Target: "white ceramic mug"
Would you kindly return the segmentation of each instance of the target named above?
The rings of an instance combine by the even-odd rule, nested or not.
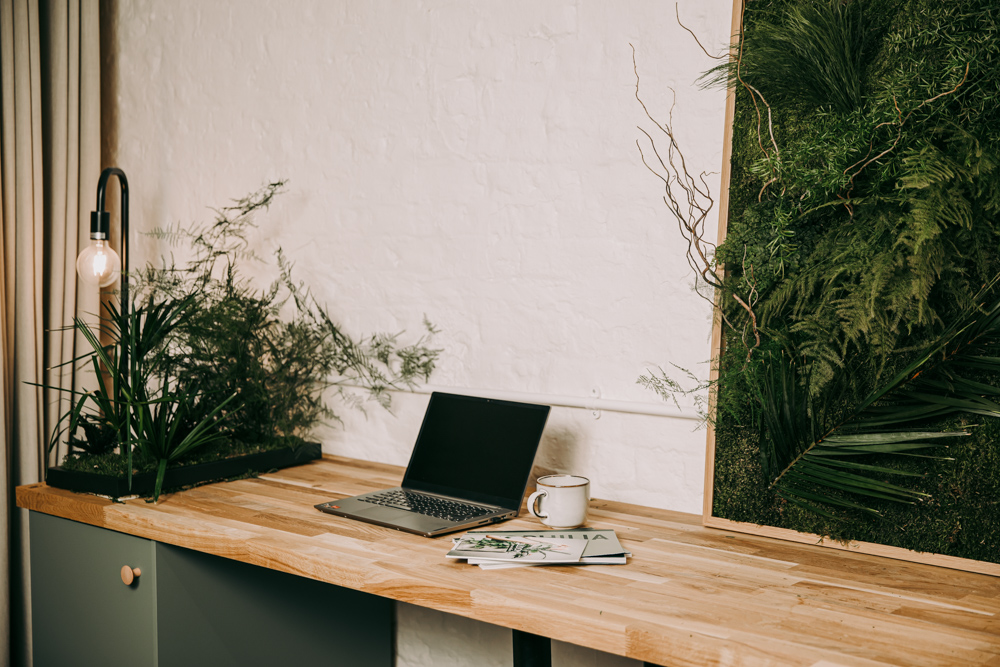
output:
[[[528,497],[527,506],[530,513],[538,518],[546,525],[553,528],[574,528],[583,525],[586,521],[589,502],[589,479],[580,476],[561,474],[540,477],[537,481],[537,490]]]

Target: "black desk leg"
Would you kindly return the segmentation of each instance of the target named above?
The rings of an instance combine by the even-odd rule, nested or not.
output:
[[[551,642],[549,638],[535,635],[512,629],[513,657],[513,667],[551,667]]]

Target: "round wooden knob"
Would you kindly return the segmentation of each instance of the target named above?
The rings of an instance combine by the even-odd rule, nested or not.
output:
[[[125,564],[121,569],[121,578],[123,583],[128,586],[132,585],[134,581],[140,577],[142,571],[138,568],[132,568]]]

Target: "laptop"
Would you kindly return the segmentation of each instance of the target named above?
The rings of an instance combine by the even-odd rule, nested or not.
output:
[[[435,392],[431,396],[401,486],[319,504],[316,508],[324,512],[430,537],[514,518],[519,511],[550,406]]]

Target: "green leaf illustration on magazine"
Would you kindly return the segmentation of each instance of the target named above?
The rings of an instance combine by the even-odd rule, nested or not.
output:
[[[454,548],[445,555],[450,558],[495,561],[508,561],[550,563],[578,563],[586,545],[586,541],[567,539],[552,539],[479,533],[465,535],[455,543]]]

